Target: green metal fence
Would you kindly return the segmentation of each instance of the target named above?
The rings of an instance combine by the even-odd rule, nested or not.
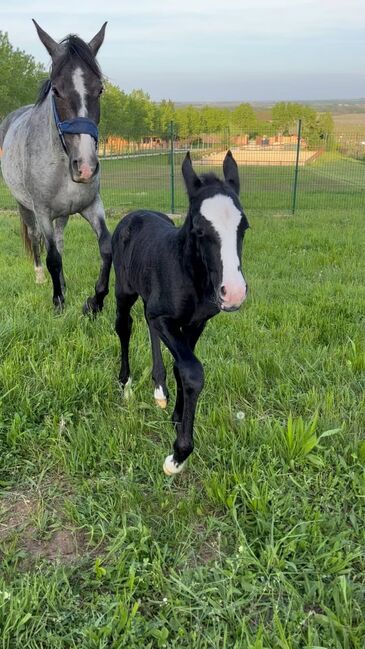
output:
[[[100,144],[99,152],[101,159],[101,191],[106,209],[115,211],[121,214],[136,208],[146,207],[167,212],[185,213],[187,201],[181,174],[181,164],[188,149],[191,153],[197,173],[213,171],[221,175],[224,153],[230,148],[238,163],[242,189],[241,194],[242,201],[247,210],[255,209],[281,211],[316,208],[346,209],[353,207],[365,208],[365,133],[338,133],[325,140],[302,136],[277,136],[270,138],[260,137],[248,140],[247,135],[235,136],[227,132],[219,134],[202,134],[184,139],[175,137],[174,127],[171,123],[170,133],[164,136],[157,134],[143,138],[137,142],[132,139],[120,140],[113,138]],[[15,202],[0,175],[0,209],[15,209]]]

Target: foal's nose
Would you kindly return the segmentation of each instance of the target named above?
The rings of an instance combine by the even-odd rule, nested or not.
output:
[[[225,285],[221,285],[220,290],[220,297],[222,301],[222,305],[224,309],[229,310],[233,310],[239,307],[246,298],[247,294],[247,284],[243,278],[242,281],[235,284]]]

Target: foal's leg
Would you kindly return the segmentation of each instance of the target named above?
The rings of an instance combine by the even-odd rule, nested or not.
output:
[[[185,335],[174,321],[168,318],[158,317],[152,321],[157,332],[174,357],[176,369],[181,383],[182,401],[183,405],[181,421],[176,426],[177,437],[173,446],[174,450],[172,454],[165,459],[164,470],[167,475],[178,473],[182,470],[185,461],[193,449],[193,426],[197,400],[204,384],[204,374],[202,365],[193,353]]]
[[[18,202],[19,211],[22,219],[27,231],[33,255],[36,280],[35,278],[36,284],[43,284],[46,280],[42,264],[40,251],[41,247],[42,236],[33,211],[29,210],[19,203]]]
[[[131,309],[138,296],[137,294],[120,294],[116,296],[117,306],[116,321],[115,328],[120,340],[121,348],[121,367],[119,377],[119,381],[124,389],[130,378],[129,355],[129,344],[132,328],[132,318],[130,314]]]
[[[64,217],[59,217],[54,221],[54,225],[55,239],[57,249],[62,258],[64,246],[64,229],[66,226],[69,219],[69,215]],[[63,293],[65,293],[66,287],[63,270],[62,268],[60,276],[61,285]]]
[[[151,342],[153,366],[152,371],[152,377],[155,385],[154,396],[157,405],[163,409],[167,408],[168,392],[166,385],[166,371],[162,357],[160,343],[160,338],[148,321],[148,317],[146,316],[149,328]]]
[[[112,260],[111,241],[111,236],[106,225],[104,207],[99,195],[92,204],[82,211],[82,216],[89,222],[97,236],[102,263],[98,279],[95,286],[95,295],[88,298],[83,308],[83,312],[94,314],[102,310],[104,299],[109,291],[109,279]]]
[[[177,389],[175,407],[172,416],[172,421],[177,433],[182,420],[184,403],[183,388],[178,367],[175,362],[173,368]],[[206,325],[206,321],[197,324],[188,326],[181,328],[184,333],[187,343],[193,353],[196,345],[196,344]]]

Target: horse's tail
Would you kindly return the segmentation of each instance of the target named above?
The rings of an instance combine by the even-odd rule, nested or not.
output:
[[[2,153],[2,148],[5,137],[6,131],[6,126],[4,123],[5,120],[0,123],[0,158]]]
[[[21,232],[21,236],[24,246],[24,248],[28,256],[32,256],[32,247],[31,240],[28,233],[28,229],[21,215],[20,216]]]

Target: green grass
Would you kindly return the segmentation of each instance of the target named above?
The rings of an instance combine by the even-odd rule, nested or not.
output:
[[[156,156],[102,161],[102,195],[106,209],[127,211],[141,207],[170,211],[171,207],[169,155],[157,155]],[[365,208],[365,162],[344,157],[334,153],[326,153],[313,163],[299,169],[297,207],[304,209],[315,208],[331,209]],[[247,209],[273,209],[290,210],[292,206],[292,198],[294,175],[294,167],[247,166],[240,168],[243,203]],[[184,154],[175,154],[175,207],[177,212],[184,212],[187,206],[186,195],[181,174],[181,164]],[[0,178],[0,208],[12,209],[16,203]],[[197,170],[202,172],[209,171],[209,167],[196,166]],[[220,173],[220,169],[213,167],[213,171]],[[199,155],[193,152],[193,157]]]
[[[206,385],[198,406],[196,422],[196,448],[184,473],[168,480],[161,467],[174,439],[168,413],[155,409],[150,371],[150,348],[140,303],[135,306],[131,358],[134,386],[133,399],[123,402],[117,382],[119,347],[114,331],[114,299],[108,297],[105,311],[94,322],[81,316],[81,305],[93,286],[99,265],[92,231],[79,217],[72,218],[66,233],[64,264],[68,282],[67,307],[58,317],[52,310],[50,284],[35,286],[31,262],[22,253],[17,220],[11,212],[0,215],[0,361],[0,649],[192,648],[197,649],[363,649],[365,633],[364,501],[365,497],[365,329],[364,211],[339,211],[300,211],[294,219],[283,213],[249,212],[251,228],[247,235],[244,267],[251,291],[245,308],[235,314],[222,314],[209,323],[196,350],[206,370]],[[170,390],[174,393],[170,358],[166,353]]]

